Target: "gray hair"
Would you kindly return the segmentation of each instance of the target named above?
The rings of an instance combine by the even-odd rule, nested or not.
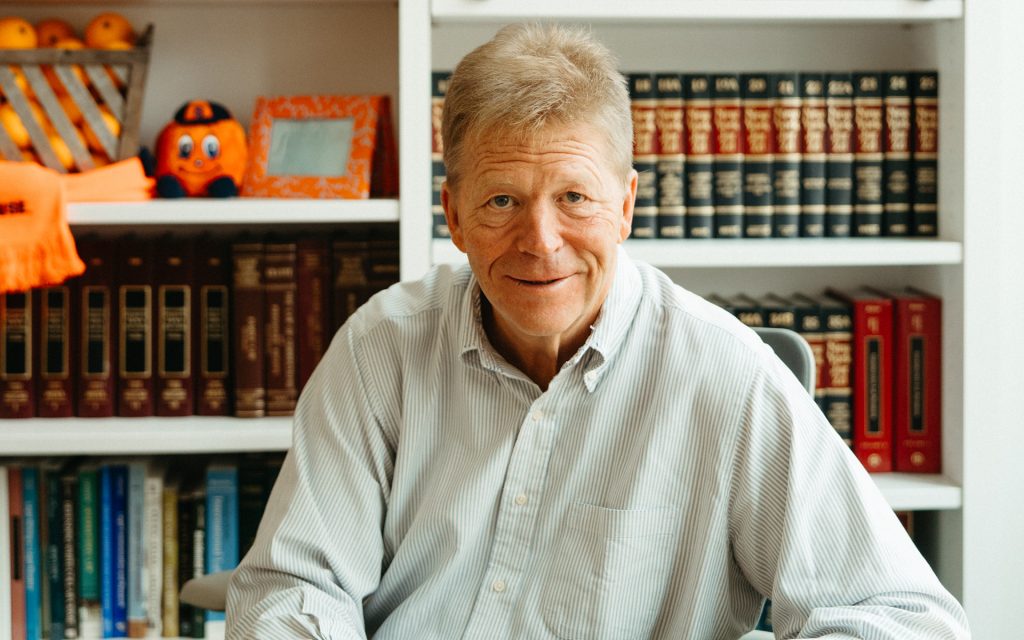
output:
[[[446,178],[453,186],[459,177],[459,164],[467,145],[477,136],[495,130],[514,139],[526,140],[552,125],[592,124],[605,133],[609,144],[611,166],[626,179],[632,167],[632,122],[627,84],[612,53],[583,28],[559,25],[513,24],[503,28],[489,41],[467,54],[457,66],[449,81],[442,118],[442,133]]]

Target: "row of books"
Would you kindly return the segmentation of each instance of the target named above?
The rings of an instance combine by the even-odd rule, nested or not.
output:
[[[79,239],[78,250],[87,267],[85,274],[56,287],[0,295],[0,418],[218,415],[255,416],[292,414],[298,394],[339,326],[372,294],[398,281],[398,247],[396,239],[348,235],[335,237],[263,238],[163,237],[157,240],[135,237]]]
[[[815,357],[816,373],[815,398],[823,413],[869,472],[941,473],[941,298],[913,288],[885,291],[866,287],[853,290],[830,289],[819,295],[795,294],[791,296],[768,294],[758,297],[741,294],[727,297],[711,294],[708,299],[729,311],[748,326],[782,327],[798,332],[807,340]]]
[[[749,238],[938,236],[938,73],[899,71],[894,72],[680,73],[628,73],[634,130],[634,165],[639,175],[632,233],[633,238]],[[449,72],[433,73],[433,237],[449,237],[439,196],[445,173],[440,125]]]
[[[181,585],[193,577],[233,569],[251,546],[268,497],[282,462],[281,454],[251,454],[240,458],[184,462],[146,458],[98,461],[70,459],[0,465],[0,542],[13,551],[0,565],[0,611],[9,610],[9,617],[0,616],[0,636],[18,640],[117,637],[201,637],[223,633],[223,613],[201,610],[179,602]]]

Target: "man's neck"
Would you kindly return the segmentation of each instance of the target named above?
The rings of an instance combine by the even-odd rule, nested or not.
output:
[[[496,321],[490,306],[484,298],[482,306],[482,318],[485,331],[494,349],[513,365],[538,385],[542,390],[546,390],[562,365],[572,357],[585,342],[589,334],[589,327],[567,339],[565,335],[524,338],[520,336],[513,337],[508,328]]]

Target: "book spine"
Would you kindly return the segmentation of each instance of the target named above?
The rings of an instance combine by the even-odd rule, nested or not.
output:
[[[853,452],[870,473],[893,471],[892,449],[893,435],[891,424],[892,369],[891,364],[892,318],[892,305],[890,300],[881,298],[856,298],[852,300],[854,320],[854,403]]]
[[[297,291],[296,268],[296,244],[275,242],[266,244],[264,259],[264,349],[266,401],[266,416],[288,416],[293,413],[298,393],[296,349],[296,297]]]
[[[854,201],[852,235],[863,237],[877,237],[882,235],[882,221],[884,208],[883,193],[883,120],[882,73],[856,73],[852,75],[854,91],[854,125],[855,135],[853,168],[854,186]]]
[[[848,73],[832,73],[827,75],[826,82],[827,143],[826,148],[826,210],[825,231],[827,237],[847,237],[851,235],[853,204],[853,163],[854,143],[853,88],[852,76]]]
[[[441,193],[446,174],[444,165],[443,150],[443,142],[441,132],[444,101],[451,72],[447,71],[433,71],[431,77],[432,88],[431,103],[431,116],[432,142],[431,146],[432,202],[432,234],[434,238],[449,238],[450,234],[442,204]]]
[[[739,77],[735,74],[715,74],[711,79],[712,118],[713,130],[713,150],[714,236],[721,238],[740,238],[743,234],[743,129]]]
[[[155,273],[157,298],[156,303],[156,414],[162,416],[185,416],[193,414],[195,388],[192,357],[193,324],[192,298],[194,251],[191,241],[177,239],[169,239],[161,243]]]
[[[234,387],[235,415],[239,417],[263,417],[266,411],[266,390],[264,378],[264,328],[263,243],[237,243],[232,248],[233,278],[232,300],[233,322],[232,338],[235,366]]]
[[[162,559],[161,616],[161,631],[163,637],[176,637],[180,635],[179,624],[179,602],[178,598],[179,586],[179,554],[178,505],[179,495],[176,485],[165,485],[162,492]]]
[[[820,308],[810,299],[803,296],[797,296],[794,303],[794,320],[797,332],[803,337],[810,347],[814,358],[815,370],[814,400],[824,414],[825,408],[825,393],[828,385],[826,359],[825,360],[826,344],[825,335],[822,324]]]
[[[104,559],[104,562],[111,562],[114,587],[113,598],[113,627],[115,636],[122,637],[127,636],[128,578],[128,542],[127,538],[128,522],[128,489],[129,473],[127,465],[115,465],[113,471],[113,492],[112,497],[114,553],[112,558]]]
[[[115,364],[117,360],[117,316],[114,303],[115,293],[113,283],[114,245],[108,242],[88,240],[78,243],[79,252],[86,265],[86,272],[77,282],[79,327],[76,331],[79,354],[79,371],[77,407],[78,415],[82,417],[108,417],[114,415],[116,408],[116,382]]]
[[[33,338],[33,290],[21,292],[12,292],[0,295],[0,419],[28,418],[33,416],[35,407],[32,352]]]
[[[638,174],[638,179],[632,226],[632,238],[650,239],[657,237],[659,199],[657,177],[657,165],[659,151],[657,145],[656,112],[657,103],[655,78],[653,73],[632,73],[628,75],[633,126],[633,158],[634,168]]]
[[[913,202],[911,219],[912,227],[912,235],[933,237],[938,235],[937,219],[938,191],[937,179],[938,175],[938,72],[933,72],[911,73],[911,89],[913,116],[912,123],[912,165]]]
[[[78,560],[76,552],[76,542],[78,531],[76,520],[76,507],[78,492],[76,473],[70,472],[62,475],[60,479],[61,502],[60,507],[60,521],[62,564],[61,589],[61,611],[64,629],[64,638],[73,639],[81,637],[79,625],[77,590],[78,574]]]
[[[760,304],[755,300],[744,294],[740,294],[729,298],[732,311],[736,318],[745,325],[751,327],[765,327],[765,317],[764,310]]]
[[[11,640],[13,629],[12,610],[11,612],[13,581],[10,562],[13,552],[17,547],[11,538],[11,514],[8,476],[10,467],[5,464],[0,464],[0,637],[4,640]]]
[[[178,605],[178,634],[182,637],[192,637],[193,622],[195,617],[194,607],[179,601],[177,595],[186,582],[194,576],[194,546],[195,512],[193,505],[194,499],[192,493],[188,491],[182,491],[179,496],[177,508],[178,518],[178,569],[177,584],[174,590],[174,600]]]
[[[38,290],[39,308],[37,328],[38,350],[38,377],[37,414],[42,418],[72,417],[74,395],[71,362],[71,336],[73,324],[72,315],[71,290],[69,286],[61,285]]]
[[[336,332],[344,323],[368,298],[367,292],[370,278],[368,264],[371,257],[367,240],[354,238],[335,240],[332,245],[332,263],[333,267],[332,286],[333,299],[332,322],[332,332]]]
[[[221,416],[230,414],[230,380],[231,314],[230,304],[231,296],[229,285],[231,277],[230,264],[223,244],[215,241],[205,241],[199,244],[197,254],[194,290],[199,299],[193,304],[196,338],[193,342],[193,361],[197,368],[196,413],[206,416]]]
[[[773,105],[774,151],[772,178],[773,202],[773,236],[787,238],[800,237],[800,220],[801,202],[800,197],[801,171],[801,102],[799,90],[799,76],[795,73],[772,74],[771,80],[775,93],[775,100]]]
[[[852,447],[853,435],[853,365],[854,361],[853,346],[853,318],[851,308],[844,303],[831,303],[820,307],[825,338],[825,363],[827,386],[825,391],[823,412],[830,423],[847,445]]]
[[[206,481],[206,561],[205,572],[210,574],[235,569],[239,560],[239,503],[238,468],[232,465],[214,465],[207,470]],[[208,611],[207,621],[224,621],[224,612]]]
[[[23,508],[23,541],[22,545],[24,558],[25,620],[26,638],[33,639],[42,637],[42,624],[41,617],[42,551],[40,547],[40,490],[38,469],[27,466],[22,468]]]
[[[775,129],[773,120],[775,89],[768,74],[757,73],[740,75],[742,114],[743,191],[743,236],[764,238],[773,236],[774,214],[773,168],[775,148]]]
[[[10,598],[11,632],[12,640],[26,640],[26,575],[25,552],[26,547],[24,532],[25,521],[23,481],[23,468],[12,464],[8,469],[8,495],[10,550],[9,558],[3,561],[10,563]]]
[[[825,237],[827,167],[827,114],[824,75],[815,73],[801,73],[799,77],[800,87],[801,114],[800,119],[801,128],[800,139],[801,150],[800,187],[800,237]]]
[[[49,462],[45,461],[38,466],[38,503],[39,507],[38,522],[39,557],[40,571],[39,591],[40,613],[39,617],[41,638],[50,638],[51,615],[50,582],[51,553],[49,532],[50,528],[50,516],[51,506],[49,501],[50,491],[49,483],[52,467]]]
[[[44,554],[44,567],[47,605],[45,609],[47,624],[43,636],[56,640],[63,640],[65,630],[64,624],[63,563],[63,532],[61,520],[61,503],[62,495],[59,471],[48,467],[43,475],[46,488],[44,501],[46,528],[45,534],[42,538]]]
[[[100,557],[101,523],[100,475],[96,468],[80,468],[78,473],[77,536],[78,580],[78,610],[81,638],[101,635],[100,609],[101,593],[101,566]]]
[[[330,283],[328,252],[328,243],[322,239],[307,238],[299,241],[297,247],[297,288],[296,297],[297,315],[299,327],[296,333],[298,377],[297,386],[299,390],[303,388],[326,350],[330,337],[328,333],[329,317],[329,301],[328,294]]]
[[[193,552],[190,578],[200,577],[207,574],[205,561],[206,555],[206,540],[207,522],[205,490],[200,490],[193,494],[191,505],[194,514],[192,521],[193,527],[191,531]],[[190,612],[191,616],[191,638],[204,638],[206,611],[196,607],[192,607]]]
[[[264,456],[257,454],[245,457],[239,466],[238,477],[239,547],[239,558],[244,557],[254,543],[259,524],[262,517],[268,496],[266,492],[268,471]]]
[[[682,77],[675,73],[656,74],[656,125],[658,154],[657,167],[658,213],[657,238],[685,238],[685,186],[684,109]]]
[[[684,172],[685,179],[686,227],[686,238],[713,238],[714,202],[713,175],[713,115],[709,77],[705,75],[688,75],[683,76],[684,104],[685,163]]]
[[[146,602],[144,594],[143,565],[145,556],[144,543],[144,512],[146,465],[140,461],[128,464],[127,506],[127,534],[127,635],[134,638],[145,637],[147,621],[145,607]]]
[[[941,299],[929,296],[900,296],[895,299],[894,358],[895,391],[894,396],[895,470],[900,472],[941,473],[941,388],[942,384],[941,331]]]
[[[883,88],[883,123],[884,141],[883,164],[883,236],[906,236],[910,234],[911,186],[910,156],[911,150],[911,102],[909,90],[909,77],[907,73],[889,73],[884,75]]]
[[[122,244],[123,250],[119,262],[118,283],[118,414],[125,417],[144,417],[154,415],[154,378],[153,356],[154,334],[152,272],[153,263],[150,244],[136,239],[130,239]]]
[[[163,553],[162,545],[163,537],[162,529],[163,525],[162,513],[163,503],[163,477],[159,467],[151,466],[147,471],[144,487],[143,548],[142,579],[146,624],[146,635],[158,636],[161,632],[162,621]]]

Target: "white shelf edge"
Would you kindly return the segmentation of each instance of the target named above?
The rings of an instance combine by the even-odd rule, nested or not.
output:
[[[960,19],[964,13],[962,0],[860,0],[853,2],[846,0],[639,0],[628,2],[617,0],[591,0],[583,6],[573,3],[553,3],[548,0],[435,0],[432,4],[432,18],[437,23],[482,22],[501,22],[531,19],[551,20],[636,22],[653,21],[763,21],[767,22],[852,20],[912,22]]]
[[[262,451],[284,451],[290,447],[292,423],[291,417],[250,419],[190,416],[179,418],[88,418],[0,420],[0,451],[4,457],[22,456],[216,453]],[[959,509],[962,504],[962,489],[943,475],[889,473],[871,475],[891,506],[897,510],[930,510]]]
[[[399,220],[398,200],[392,199],[343,200],[339,199],[232,198],[224,199],[184,198],[180,199],[159,199],[137,202],[73,203],[68,208],[68,222],[72,225],[121,225],[256,224],[394,222]]]
[[[265,451],[282,451],[290,448],[292,417],[250,419],[191,416],[178,418],[72,418],[60,419],[34,418],[23,420],[0,420],[0,455],[9,456],[91,455],[209,453]]]
[[[823,266],[946,265],[960,264],[964,258],[961,242],[927,239],[826,239],[753,239],[731,240],[628,240],[624,246],[632,258],[663,268],[794,267]],[[449,240],[435,239],[432,244],[433,263],[463,264],[467,259]]]

